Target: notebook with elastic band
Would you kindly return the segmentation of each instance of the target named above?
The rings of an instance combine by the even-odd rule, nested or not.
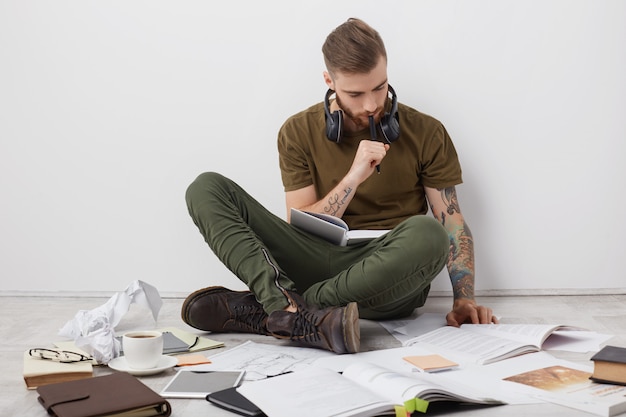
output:
[[[133,376],[123,371],[108,375],[67,382],[50,384],[37,388],[39,401],[49,414],[58,417],[84,417],[117,416],[132,417],[171,416],[171,408],[169,402]]]

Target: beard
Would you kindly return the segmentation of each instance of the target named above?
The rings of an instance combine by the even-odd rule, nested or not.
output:
[[[358,114],[350,110],[346,107],[342,105],[341,99],[337,95],[335,98],[338,106],[342,110],[346,117],[350,119],[355,125],[358,131],[369,127],[369,113],[364,113]],[[378,107],[374,113],[374,120],[377,125],[380,120],[382,112],[383,107]]]

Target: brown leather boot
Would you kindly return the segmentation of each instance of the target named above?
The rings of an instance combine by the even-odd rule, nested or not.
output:
[[[202,330],[216,332],[228,332],[253,333],[267,335],[268,333],[266,326],[268,316],[261,305],[250,291],[235,291],[219,286],[214,286],[198,290],[187,297],[182,305],[181,314],[183,321],[193,327]]]
[[[292,305],[298,306],[295,313],[281,310],[270,313],[267,322],[267,331],[276,338],[291,340],[303,346],[312,347],[329,350],[340,354],[358,352],[360,345],[360,330],[357,304],[353,302],[343,307],[330,307],[323,309],[307,306],[301,297],[291,291],[287,291],[287,296]]]

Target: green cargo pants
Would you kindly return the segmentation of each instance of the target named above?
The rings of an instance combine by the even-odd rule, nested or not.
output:
[[[424,304],[433,279],[443,268],[448,257],[449,243],[445,229],[431,216],[417,215],[405,220],[384,236],[369,242],[347,247],[337,246],[300,230],[270,212],[234,182],[216,173],[203,173],[187,188],[186,197],[189,213],[215,255],[252,291],[268,313],[285,308],[288,303],[280,288],[295,290],[310,304],[322,308],[357,301],[360,318],[377,320],[405,317]]]

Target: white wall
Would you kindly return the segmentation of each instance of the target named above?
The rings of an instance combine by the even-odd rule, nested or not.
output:
[[[329,31],[351,16],[361,17],[380,31],[388,47],[390,80],[402,101],[444,121],[460,153],[466,183],[458,187],[461,205],[476,240],[477,290],[617,289],[626,287],[620,272],[626,250],[623,198],[626,148],[626,2],[582,0],[542,1],[326,1],[121,1],[36,1],[6,0],[0,3],[0,276],[3,291],[121,291],[134,278],[150,282],[163,293],[186,293],[202,286],[218,284],[243,288],[211,253],[188,216],[183,197],[187,185],[197,174],[211,169],[232,177],[275,213],[285,215],[275,144],[277,130],[287,116],[324,98],[322,44]],[[449,290],[444,275],[435,282],[434,290]]]

